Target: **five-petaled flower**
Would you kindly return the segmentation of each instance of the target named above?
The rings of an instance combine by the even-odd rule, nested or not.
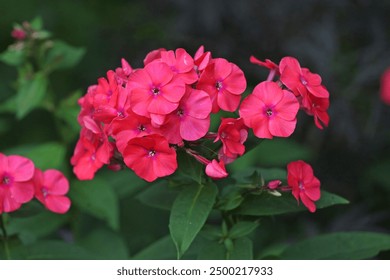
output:
[[[293,196],[295,197],[297,201],[301,200],[304,205],[308,208],[310,212],[316,212],[316,206],[314,202],[320,199],[320,181],[314,176],[312,167],[304,161],[300,160],[292,162],[287,165],[287,181],[290,188],[291,186]]]
[[[66,177],[59,171],[54,169],[50,169],[43,172],[36,167],[33,179],[34,184],[35,188],[35,198],[39,201],[49,210],[55,213],[62,214],[66,213],[70,209],[71,202],[69,198],[65,196],[69,189],[69,183]]]
[[[277,83],[266,81],[257,85],[253,91],[253,93],[243,100],[239,110],[240,116],[244,121],[245,125],[253,129],[255,135],[260,138],[267,138],[271,139],[275,136],[282,137],[287,137],[291,135],[295,129],[296,123],[296,116],[299,109],[299,103],[293,94],[289,91],[281,89]]]
[[[6,155],[0,153],[0,214],[3,212],[11,212],[20,208],[22,204],[31,200],[34,195],[34,187],[31,181],[34,173],[34,165],[31,160],[21,156],[15,155],[6,156]]]

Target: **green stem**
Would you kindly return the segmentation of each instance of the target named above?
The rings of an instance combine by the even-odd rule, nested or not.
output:
[[[8,237],[7,232],[5,227],[4,216],[5,215],[0,215],[0,226],[2,231],[3,237],[3,241],[5,252],[6,259],[11,260],[11,256],[8,244]]]

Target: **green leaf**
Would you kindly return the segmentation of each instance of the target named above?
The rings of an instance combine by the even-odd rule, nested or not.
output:
[[[175,176],[180,177],[182,177],[182,181],[185,181],[186,179],[190,179],[194,181],[199,184],[201,184],[203,180],[204,174],[204,166],[196,160],[194,158],[183,151],[178,149],[177,154],[178,166],[179,166],[176,172],[175,171]]]
[[[104,177],[106,181],[110,181],[110,186],[112,187],[119,198],[122,199],[126,198],[138,193],[149,186],[150,184],[136,175],[135,173],[128,169],[126,169],[119,172],[114,172],[110,170],[105,170],[101,172],[102,177]]]
[[[66,148],[62,144],[54,142],[42,144],[41,145],[31,146],[29,145],[16,147],[11,149],[7,150],[6,154],[15,154],[27,157],[33,161],[35,166],[43,170],[50,169],[60,169],[65,161]]]
[[[61,69],[71,68],[78,64],[80,60],[81,60],[85,53],[85,49],[83,48],[75,47],[71,46],[64,42],[60,41],[54,41],[52,48],[48,52],[44,67],[50,71]]]
[[[174,244],[170,235],[167,235],[158,240],[142,250],[132,257],[132,259],[139,260],[162,260],[166,259],[167,260],[176,258],[176,249]]]
[[[294,197],[289,193],[283,193],[282,196],[278,197],[271,195],[264,191],[261,195],[248,195],[244,201],[238,209],[234,210],[234,213],[243,215],[258,216],[266,216],[282,214],[307,210],[302,203],[298,204]],[[320,200],[315,203],[318,209],[340,204],[346,204],[349,202],[347,200],[337,195],[329,193],[325,191],[321,191],[321,196]]]
[[[198,255],[198,259],[205,260],[225,260],[223,259],[232,260],[249,260],[253,259],[253,246],[252,241],[248,238],[245,237],[234,240],[232,246],[232,250],[230,251],[227,250],[225,245],[221,243],[213,241],[205,242],[201,248]]]
[[[27,115],[31,111],[40,105],[45,96],[47,91],[48,81],[46,76],[42,72],[38,72],[29,77],[24,77],[19,80],[19,86],[16,99],[17,110],[16,114],[18,119],[21,119]]]
[[[12,253],[13,258],[17,259],[38,260],[83,260],[94,259],[93,255],[83,248],[77,245],[71,243],[67,243],[62,241],[42,241],[26,246],[24,245],[14,249]]]
[[[169,229],[177,250],[177,255],[179,259],[189,247],[203,226],[214,205],[218,190],[215,184],[210,182],[211,183],[202,184],[195,186],[189,186],[184,188],[179,194],[175,200],[171,211]]]
[[[62,225],[66,223],[69,218],[69,215],[63,215],[55,214],[46,210],[41,209],[43,212],[33,216],[29,217],[19,218],[11,217],[7,226],[8,234],[10,235],[17,234],[21,240],[25,244],[29,244],[58,230]]]
[[[74,181],[71,183],[71,187],[69,195],[74,204],[86,212],[95,217],[105,220],[112,229],[117,230],[119,227],[119,210],[118,199],[114,191],[108,183],[104,179],[96,178],[91,181]]]
[[[162,180],[154,184],[144,187],[147,188],[135,197],[144,204],[153,207],[160,209],[166,210],[170,210],[178,194],[178,190],[176,189],[169,188],[168,181]]]
[[[26,57],[26,54],[24,50],[22,49],[10,48],[10,46],[7,50],[0,54],[0,61],[10,66],[17,66],[22,65]]]
[[[129,258],[126,245],[123,239],[118,234],[113,232],[106,229],[99,229],[95,230],[89,235],[77,244],[86,249],[90,252],[94,254],[94,259],[112,260],[127,259]]]
[[[229,232],[229,236],[231,239],[235,239],[246,236],[247,235],[254,231],[258,226],[260,224],[257,222],[251,222],[241,221],[243,222],[239,222],[233,225]]]
[[[244,198],[241,193],[241,190],[237,188],[234,186],[228,186],[222,191],[224,192],[220,199],[219,199],[217,204],[216,207],[221,210],[226,211],[232,210],[238,207],[244,200]]]
[[[245,237],[234,240],[234,249],[227,255],[227,259],[234,260],[249,260],[253,259],[253,246],[252,241],[248,238]]]
[[[42,29],[43,27],[43,23],[42,18],[38,16],[39,17],[35,17],[30,23],[31,28],[35,30],[36,31],[38,31]]]
[[[283,252],[282,257],[284,259],[300,259],[304,260],[315,259],[334,259],[338,260],[363,259],[368,259],[375,256],[382,251],[390,250],[390,235],[388,234],[368,232],[340,232],[321,235],[304,240],[290,246]]]

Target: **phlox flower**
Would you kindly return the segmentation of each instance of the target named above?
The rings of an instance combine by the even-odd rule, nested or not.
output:
[[[279,68],[279,66],[275,63],[272,61],[268,59],[265,59],[265,61],[262,61],[258,59],[252,55],[251,57],[250,55],[250,62],[254,64],[258,65],[262,67],[269,68],[267,69],[275,71],[275,74],[280,75]]]
[[[211,52],[204,52],[204,47],[202,44],[196,52],[194,56],[194,58],[195,70],[199,73],[205,69],[209,63],[211,59]]]
[[[43,172],[40,169],[36,168],[34,174],[33,181],[35,188],[35,198],[39,201],[49,210],[55,213],[62,214],[66,213],[70,209],[71,202],[69,198],[65,196],[69,189],[69,183],[67,179],[60,171],[52,169],[47,170]]]
[[[223,146],[220,152],[220,157],[225,163],[229,163],[236,158],[243,155],[245,151],[245,146],[242,144],[246,141],[248,134],[247,129],[242,118],[235,119],[233,118],[222,118],[220,126],[219,125],[217,136],[214,142],[221,141]]]
[[[298,60],[292,57],[283,57],[279,64],[279,70],[281,74],[280,79],[285,86],[289,89],[297,96],[302,95],[300,96],[305,97],[306,91],[315,96],[319,98],[329,98],[329,93],[324,86],[321,85],[322,80],[319,75],[311,72],[306,68],[301,68]]]
[[[291,135],[295,129],[297,120],[296,121],[296,116],[299,109],[299,104],[294,94],[286,90],[282,90],[277,83],[266,81],[259,84],[254,88],[253,93],[246,97],[241,104],[239,111],[240,117],[243,118],[245,125],[253,129],[255,135],[260,138],[267,138],[271,139],[275,136],[282,137],[287,137]]]
[[[216,58],[211,61],[202,73],[197,85],[197,89],[203,90],[209,94],[213,104],[212,113],[217,113],[220,109],[231,112],[235,111],[239,105],[241,98],[241,94],[246,90],[246,80],[243,71],[236,65],[222,58]]]
[[[165,51],[161,51],[161,61],[167,64],[176,75],[176,77],[182,79],[185,83],[190,85],[194,83],[198,80],[198,76],[194,68],[194,61],[192,57],[182,48],[178,48],[175,52],[173,50]]]
[[[308,208],[310,212],[315,212],[316,206],[314,202],[320,199],[320,181],[314,176],[312,167],[304,161],[300,160],[292,162],[287,165],[287,178],[288,184],[292,189],[292,193],[298,202],[301,200],[304,205]]]
[[[139,137],[129,140],[125,149],[124,148],[123,156],[125,164],[139,176],[149,182],[153,181],[160,177],[171,175],[177,168],[176,151],[170,147],[168,141],[163,136],[156,134],[152,134],[143,137]]]
[[[208,132],[210,125],[210,116],[212,104],[209,95],[203,91],[194,89],[188,86],[187,86],[185,95],[183,97],[180,102],[177,110],[167,116],[167,121],[161,128],[162,133],[170,143],[175,144],[182,142],[182,140],[193,141],[200,139]]]
[[[6,156],[6,155],[0,153],[0,214],[4,212],[11,212],[20,208],[22,204],[30,201],[34,195],[34,187],[31,181],[34,173],[34,165],[32,161],[24,157],[15,155]]]
[[[161,125],[164,121],[163,117],[177,109],[180,100],[185,92],[185,83],[180,79],[175,77],[174,73],[166,63],[155,61],[146,65],[145,68],[134,71],[130,77],[127,86],[130,90],[130,101],[133,112],[139,115],[151,118],[156,123]]]

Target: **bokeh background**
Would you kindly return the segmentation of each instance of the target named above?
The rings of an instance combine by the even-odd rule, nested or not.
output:
[[[330,93],[330,126],[322,131],[315,127],[312,118],[299,114],[298,128],[292,137],[286,140],[277,140],[263,143],[242,161],[238,161],[232,168],[237,170],[253,165],[265,167],[282,167],[291,160],[303,159],[311,163],[325,190],[336,193],[350,200],[351,204],[322,210],[313,215],[309,213],[280,217],[276,220],[265,220],[261,227],[259,242],[256,246],[260,247],[275,240],[291,240],[333,231],[367,230],[390,233],[390,107],[382,103],[379,98],[380,77],[385,69],[390,66],[390,1],[349,0],[299,0],[293,1],[237,0],[158,0],[131,1],[117,0],[56,1],[46,0],[0,0],[0,51],[4,51],[13,41],[10,35],[13,23],[31,20],[37,16],[42,18],[46,29],[52,32],[53,36],[75,46],[85,47],[86,53],[81,62],[73,70],[58,72],[52,76],[51,84],[55,93],[65,98],[73,91],[79,89],[84,91],[108,70],[120,66],[120,58],[126,58],[134,68],[141,67],[144,56],[151,50],[162,47],[169,49],[183,47],[192,55],[201,44],[216,57],[223,57],[239,65],[247,75],[249,89],[267,77],[267,71],[249,63],[250,54],[262,59],[268,58],[276,62],[286,55],[297,57],[302,65],[321,75]],[[131,252],[135,252],[155,239],[168,233],[168,213],[142,206],[134,198],[121,199],[121,235]],[[53,141],[58,141],[61,137],[45,111],[37,109],[21,121],[9,114],[0,114],[0,151],[16,145]],[[0,102],[13,94],[11,82],[16,76],[16,70],[0,63]],[[379,258],[390,258],[389,253],[382,253]],[[90,223],[98,227],[91,218],[84,218]],[[72,148],[69,144],[69,157]]]

